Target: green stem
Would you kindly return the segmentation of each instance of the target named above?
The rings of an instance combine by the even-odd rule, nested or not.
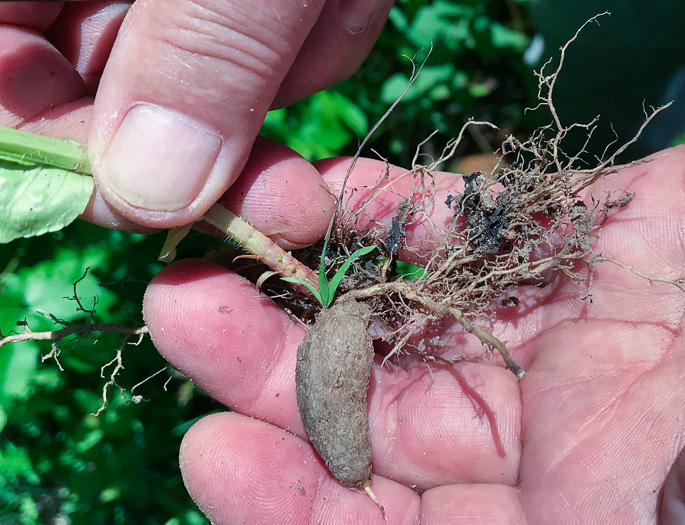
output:
[[[202,216],[204,220],[235,240],[238,244],[268,266],[282,277],[294,277],[310,284],[318,290],[318,275],[276,244],[272,240],[255,228],[219,204],[215,204]],[[297,285],[298,289],[310,296],[312,294],[304,285]]]
[[[0,126],[0,158],[14,162],[40,164],[59,168],[85,175],[92,175],[91,168],[85,150],[85,146],[73,141],[66,141]]]

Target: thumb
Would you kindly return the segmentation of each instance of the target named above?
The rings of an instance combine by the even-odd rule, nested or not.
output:
[[[246,161],[252,144],[283,79],[319,15],[323,2],[314,0],[304,2],[220,0],[137,0],[132,6],[122,26],[103,75],[94,106],[93,126],[89,142],[90,155],[98,188],[108,202],[129,219],[148,226],[168,227],[186,223],[198,218],[231,185]]]

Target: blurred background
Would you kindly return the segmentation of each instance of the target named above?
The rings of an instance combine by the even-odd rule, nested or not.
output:
[[[536,105],[537,83],[532,70],[551,57],[558,59],[558,49],[589,17],[607,10],[613,13],[588,26],[571,49],[557,88],[556,102],[562,119],[567,123],[588,121],[598,114],[603,117],[586,156],[602,155],[606,143],[629,140],[644,119],[643,106],[656,106],[675,99],[674,107],[659,117],[624,158],[629,161],[684,140],[685,40],[677,36],[685,18],[685,3],[672,1],[592,0],[569,2],[546,0],[399,0],[377,45],[359,72],[342,84],[268,116],[262,134],[283,142],[310,160],[355,153],[360,140],[406,86],[413,62],[422,63],[432,42],[432,51],[415,85],[376,134],[368,146],[396,165],[410,166],[417,145],[435,130],[439,132],[422,151],[437,156],[448,139],[456,136],[466,119],[488,120],[500,126],[500,131],[479,129],[467,134],[449,170],[468,172],[489,167],[493,153],[507,133],[525,138],[534,128],[549,121],[549,115],[523,111]],[[178,466],[178,449],[183,434],[198,418],[224,408],[163,362],[147,338],[137,347],[117,333],[64,340],[59,347],[61,370],[54,359],[40,360],[51,351],[50,343],[25,342],[0,348],[0,524],[97,524],[196,525],[208,523],[185,492]],[[156,260],[164,241],[164,233],[148,237],[103,229],[78,221],[61,232],[12,242],[0,249],[0,329],[3,334],[23,330],[23,321],[34,331],[55,329],[49,314],[68,321],[86,320],[88,313],[77,310],[74,287],[85,309],[94,309],[97,322],[141,326],[141,300],[147,283],[163,265]],[[179,246],[178,258],[202,257],[226,244],[223,240],[192,232]],[[103,388],[116,363],[110,364],[101,378],[101,367],[114,359],[120,347],[124,367],[108,392],[106,409],[95,416],[103,401]]]

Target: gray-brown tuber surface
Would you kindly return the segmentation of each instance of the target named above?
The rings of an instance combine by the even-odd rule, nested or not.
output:
[[[307,432],[314,447],[326,464],[331,473],[341,482],[351,487],[357,487],[369,482],[371,477],[372,457],[367,409],[367,393],[374,354],[372,342],[367,330],[371,315],[369,307],[355,301],[343,301],[335,304],[332,308],[321,311],[316,323],[309,331],[298,348],[296,372],[296,389],[298,406]]]

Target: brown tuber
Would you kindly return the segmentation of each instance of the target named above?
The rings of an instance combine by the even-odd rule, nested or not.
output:
[[[371,315],[370,307],[355,301],[337,302],[332,308],[322,310],[314,326],[310,329],[298,348],[296,371],[296,390],[298,406],[308,435],[312,444],[332,474],[340,481],[349,487],[358,487],[369,483],[371,478],[372,456],[367,409],[367,393],[374,354],[371,338],[367,331]]]

